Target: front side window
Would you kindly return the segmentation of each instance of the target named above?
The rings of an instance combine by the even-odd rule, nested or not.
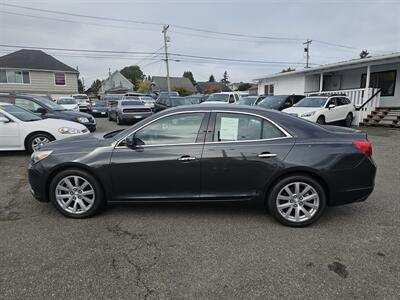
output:
[[[265,120],[259,117],[242,114],[228,113],[217,113],[213,140],[214,142],[239,141],[254,140],[276,138],[285,136],[276,126]]]
[[[25,71],[2,70],[0,70],[0,71],[0,83],[19,84],[30,84],[30,77],[29,72]]]
[[[141,140],[146,145],[161,145],[191,143],[195,143],[204,117],[205,113],[188,113],[184,114],[180,114],[165,117],[150,124],[137,132],[136,131],[135,137]]]
[[[63,73],[54,73],[55,81],[55,85],[66,85],[65,74]]]
[[[20,98],[16,98],[15,101],[15,105],[16,105],[26,110],[33,112],[37,112],[40,107],[41,109],[41,106],[34,102],[26,99]]]

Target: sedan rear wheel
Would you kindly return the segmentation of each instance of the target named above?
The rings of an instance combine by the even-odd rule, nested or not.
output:
[[[308,176],[296,175],[284,179],[277,183],[271,192],[268,202],[268,207],[276,219],[283,224],[295,227],[300,227],[312,224],[314,222],[320,217],[326,205],[326,198],[325,193],[321,185],[316,181]]]
[[[50,186],[50,196],[53,203],[60,212],[67,217],[76,218],[82,218],[91,216],[102,207],[104,202],[101,188],[97,180],[87,172],[80,170],[69,169],[61,172],[55,176]]]

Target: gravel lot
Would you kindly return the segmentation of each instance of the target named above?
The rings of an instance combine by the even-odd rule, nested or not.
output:
[[[367,132],[374,147],[374,158],[378,166],[376,189],[367,202],[328,209],[323,217],[313,226],[301,229],[292,229],[278,224],[259,207],[250,205],[181,204],[173,205],[159,204],[114,206],[92,219],[76,220],[64,218],[49,204],[36,202],[30,195],[27,180],[28,155],[21,153],[0,153],[0,298],[5,299],[78,299],[103,298],[134,299],[228,298],[232,299],[253,298],[362,298],[396,299],[400,293],[400,149],[400,130],[371,128]],[[104,119],[98,119],[98,131],[112,130],[116,125]]]

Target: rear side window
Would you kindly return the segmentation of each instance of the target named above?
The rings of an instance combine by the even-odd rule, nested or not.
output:
[[[226,113],[217,113],[213,141],[215,142],[238,141],[254,140],[276,138],[283,137],[285,136],[276,126],[261,118],[254,116],[244,114]]]

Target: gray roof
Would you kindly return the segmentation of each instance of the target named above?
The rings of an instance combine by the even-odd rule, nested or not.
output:
[[[0,57],[0,68],[11,68],[33,70],[39,70],[60,71],[76,73],[80,73],[77,70],[65,64],[51,56],[40,50],[35,50],[23,49]]]
[[[185,77],[170,77],[170,79],[171,89],[180,88],[184,88],[190,91],[195,91],[195,88],[189,79]],[[167,78],[165,77],[158,76],[154,76],[153,75],[152,80],[156,85],[154,89],[157,90],[163,91],[167,91],[168,89],[167,82]]]

